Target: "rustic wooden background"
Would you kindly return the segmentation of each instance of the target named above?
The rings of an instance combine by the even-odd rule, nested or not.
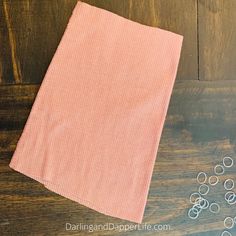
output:
[[[236,167],[227,170],[217,187],[211,189],[207,197],[210,201],[217,201],[221,207],[221,212],[214,215],[206,211],[196,220],[188,219],[187,212],[190,205],[188,200],[190,193],[197,190],[196,176],[199,171],[204,171],[211,175],[216,164],[222,161],[223,155],[230,154],[235,158],[236,144],[236,0],[86,0],[85,2],[108,10],[130,19],[148,25],[155,26],[185,35],[178,73],[163,132],[152,179],[143,223],[150,224],[166,224],[171,226],[169,231],[162,231],[132,230],[128,232],[108,231],[95,231],[89,235],[202,235],[220,235],[224,227],[222,222],[226,216],[236,216],[236,205],[230,207],[224,202],[223,197],[225,192],[222,185],[223,180],[230,177],[236,181]],[[81,231],[69,232],[65,230],[65,222],[87,224],[128,224],[129,222],[106,216],[62,197],[47,190],[40,184],[33,180],[12,170],[8,166],[38,90],[48,66],[56,49],[77,0],[0,0],[0,7],[0,190],[0,235],[87,235],[89,231]],[[236,236],[236,227],[230,231]]]

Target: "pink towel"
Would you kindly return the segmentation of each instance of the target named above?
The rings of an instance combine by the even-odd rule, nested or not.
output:
[[[124,18],[115,14],[78,1],[64,34],[45,76],[9,166],[15,170],[40,182],[47,188],[67,198],[91,208],[104,214],[138,223],[142,222],[155,160],[166,114],[177,71],[182,46],[183,36],[158,28],[143,25]]]

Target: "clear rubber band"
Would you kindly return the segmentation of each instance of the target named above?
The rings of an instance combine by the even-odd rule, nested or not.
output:
[[[207,176],[205,172],[199,172],[197,176],[197,182],[200,184],[204,184],[207,180]],[[205,179],[201,180],[201,176],[205,177],[203,178]]]
[[[224,173],[224,167],[221,165],[219,164],[214,167],[214,171],[216,175],[223,175]],[[220,167],[221,171],[218,171],[218,170]]]
[[[205,184],[203,184],[199,186],[198,192],[202,195],[207,195],[207,194],[209,191],[209,186]],[[204,189],[204,188],[206,188],[205,192]]]
[[[231,179],[226,179],[224,183],[224,188],[227,190],[232,190],[234,187],[234,181]],[[231,187],[226,186],[228,185],[226,184],[231,183]]]
[[[223,165],[227,168],[229,168],[233,166],[234,162],[232,158],[228,156],[225,156],[223,159]],[[230,160],[230,165],[228,165],[226,164],[226,160]]]
[[[214,176],[210,176],[208,180],[208,181],[211,186],[215,186],[219,181],[219,180],[218,176],[212,175]],[[214,182],[214,180],[215,180],[215,181]]]
[[[232,236],[232,234],[228,231],[223,231],[221,234],[221,236]]]
[[[219,204],[215,203],[211,203],[209,207],[210,212],[215,213],[219,213],[220,209],[220,208]],[[214,210],[214,207],[216,207],[216,210]]]
[[[226,217],[224,220],[224,227],[228,229],[232,229],[234,226],[234,219],[231,217]]]
[[[197,192],[195,192],[191,194],[189,199],[190,201],[190,203],[195,204],[197,199],[201,198],[201,195]],[[197,196],[195,200],[193,200],[193,199],[196,194]]]
[[[235,193],[231,191],[229,191],[225,193],[225,200],[228,201],[231,195],[231,198],[233,196],[234,198],[235,194]]]
[[[190,208],[188,212],[188,216],[190,219],[194,219],[198,218],[199,214],[200,213],[194,213],[193,210],[193,208]],[[194,214],[190,214],[193,212]]]

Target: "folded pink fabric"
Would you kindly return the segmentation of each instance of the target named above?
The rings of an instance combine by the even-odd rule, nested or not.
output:
[[[156,155],[166,114],[177,71],[182,46],[183,36],[158,28],[143,25],[124,18],[102,9],[78,1],[64,34],[45,76],[9,166],[15,170],[40,182],[47,188],[65,197],[105,214],[138,223],[142,222]]]

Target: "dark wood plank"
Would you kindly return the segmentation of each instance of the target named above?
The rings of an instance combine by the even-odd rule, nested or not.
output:
[[[177,80],[180,79],[186,80],[191,79],[191,80],[198,79],[198,66],[197,35],[197,6],[195,0],[180,0],[176,1],[170,0],[164,0],[160,1],[153,1],[153,5],[155,6],[156,18],[157,26],[183,35],[184,39],[182,49],[181,56],[178,69]],[[137,3],[137,2],[134,0],[132,1]],[[143,11],[146,12],[146,10]]]
[[[236,68],[235,64],[236,50],[236,33],[235,29],[236,15],[236,0],[199,0],[199,58],[200,80],[235,80]]]
[[[45,0],[24,0],[20,1],[16,0],[3,0],[0,4],[0,44],[4,45],[4,49],[0,51],[0,81],[2,84],[27,83],[41,83],[51,60],[60,41],[77,0],[55,0],[51,1]],[[150,0],[115,0],[111,1],[101,0],[86,0],[85,2],[108,10],[122,16],[141,23],[152,26],[159,27],[181,34],[185,36],[178,75],[177,79],[197,79],[197,30],[196,19],[197,13],[195,0],[160,0],[156,1]]]
[[[8,34],[5,20],[3,18],[5,11],[3,5],[3,1],[0,1],[0,44],[1,48],[0,53],[0,84],[5,83],[14,83],[12,66],[11,52],[9,45],[9,38]]]
[[[12,83],[40,83],[42,80],[49,64],[59,43],[77,0],[55,0],[51,1],[45,0],[24,0],[20,1],[16,0],[2,0],[0,6],[0,41],[1,45],[4,45],[4,50],[0,51],[1,82],[5,84]]]
[[[187,216],[187,211],[190,206],[188,199],[190,194],[197,189],[196,176],[199,171],[204,171],[209,175],[213,174],[213,167],[222,160],[223,155],[228,154],[233,156],[235,161],[236,143],[236,81],[201,82],[197,81],[179,81],[175,85],[168,112],[155,165],[143,222],[147,224],[164,224],[169,225],[171,230],[165,231],[132,230],[128,232],[108,231],[95,231],[90,235],[157,235],[207,235],[211,236],[220,234],[223,229],[223,219],[227,216],[235,214],[235,206],[230,208],[223,200],[224,192],[222,184],[227,177],[236,180],[236,166],[226,171],[224,175],[220,177],[220,184],[210,190],[207,199],[218,202],[222,208],[220,214],[213,215],[206,211],[201,214],[198,220],[190,220]],[[106,216],[62,197],[47,190],[39,183],[15,171],[11,170],[8,166],[23,128],[27,118],[25,114],[21,115],[23,106],[28,114],[39,87],[32,85],[16,86],[0,86],[0,110],[3,121],[2,127],[14,126],[14,129],[0,129],[0,197],[1,201],[0,208],[0,227],[1,235],[87,235],[88,231],[79,230],[74,232],[66,231],[65,226],[66,222],[77,224],[104,224],[108,223],[117,224],[131,224],[129,222]],[[11,104],[9,110],[14,109],[17,122],[13,125],[10,120],[15,116],[7,114],[8,104]],[[236,233],[235,227],[232,232]]]
[[[193,79],[198,79],[198,68],[197,35],[197,5],[195,0],[114,0],[110,1],[92,0],[82,0],[85,2],[90,4],[110,11],[127,18],[140,23],[151,26],[158,27],[178,33],[184,35],[183,47],[182,49],[180,62],[177,77],[178,81],[180,79],[186,80]]]
[[[7,130],[13,130],[22,129],[28,116],[39,87],[39,85],[29,86],[31,85],[16,85],[18,86],[12,85],[14,86],[0,86],[1,93],[0,100],[0,131]]]

